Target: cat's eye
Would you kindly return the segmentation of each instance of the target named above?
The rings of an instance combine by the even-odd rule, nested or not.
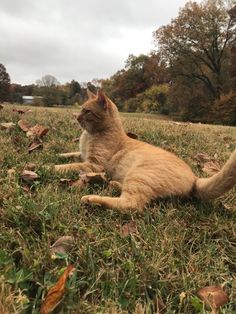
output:
[[[86,114],[90,113],[92,111],[88,109],[83,109],[83,113]]]

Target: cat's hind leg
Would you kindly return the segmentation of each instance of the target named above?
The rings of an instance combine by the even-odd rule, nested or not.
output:
[[[140,197],[140,196],[136,194],[132,195],[128,193],[122,193],[120,197],[113,197],[94,195],[88,195],[84,196],[81,198],[81,202],[89,204],[92,204],[99,205],[106,208],[116,209],[121,212],[123,213],[132,212],[142,212],[144,207],[148,203],[148,199],[144,197]]]
[[[122,192],[120,197],[111,197],[105,196],[91,195],[83,196],[81,199],[82,202],[92,204],[97,204],[107,208],[113,208],[118,210],[123,213],[128,212],[142,212],[145,206],[154,198],[158,197],[157,189],[152,186],[155,184],[149,184],[148,180],[146,175],[144,175],[140,172],[139,174],[135,173],[134,174],[130,173],[127,176],[122,185]]]

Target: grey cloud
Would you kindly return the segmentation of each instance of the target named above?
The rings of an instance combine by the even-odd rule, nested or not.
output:
[[[0,41],[1,45],[0,56],[0,62],[5,65],[13,81],[21,83],[33,83],[43,75],[49,73],[56,76],[60,82],[64,82],[74,79],[81,81],[86,81],[96,77],[100,78],[110,76],[122,67],[129,53],[139,53],[148,52],[151,48],[151,33],[160,26],[169,22],[171,18],[177,15],[179,7],[184,5],[185,0],[174,0],[167,2],[155,0],[144,1],[126,0],[115,1],[103,0],[89,0],[83,1],[69,0],[43,0],[39,1],[25,0],[1,0],[0,5]]]

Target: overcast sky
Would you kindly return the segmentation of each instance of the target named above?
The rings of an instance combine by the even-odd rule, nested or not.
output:
[[[24,84],[31,84],[46,74],[53,74],[62,84],[74,79],[80,82],[90,81],[94,78],[107,78],[123,67],[129,54],[147,53],[154,48],[152,34],[159,26],[169,23],[171,19],[178,15],[179,8],[184,6],[187,0],[82,0],[0,0],[0,60],[6,67],[12,82]]]

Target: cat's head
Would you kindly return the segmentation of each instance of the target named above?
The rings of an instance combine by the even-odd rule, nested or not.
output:
[[[118,112],[117,108],[113,102],[105,95],[103,91],[99,89],[96,94],[92,93],[91,91],[87,90],[88,100],[83,104],[80,112],[78,116],[78,121],[83,129],[85,129],[89,133],[96,133],[105,131],[113,127],[117,123],[119,123]]]

